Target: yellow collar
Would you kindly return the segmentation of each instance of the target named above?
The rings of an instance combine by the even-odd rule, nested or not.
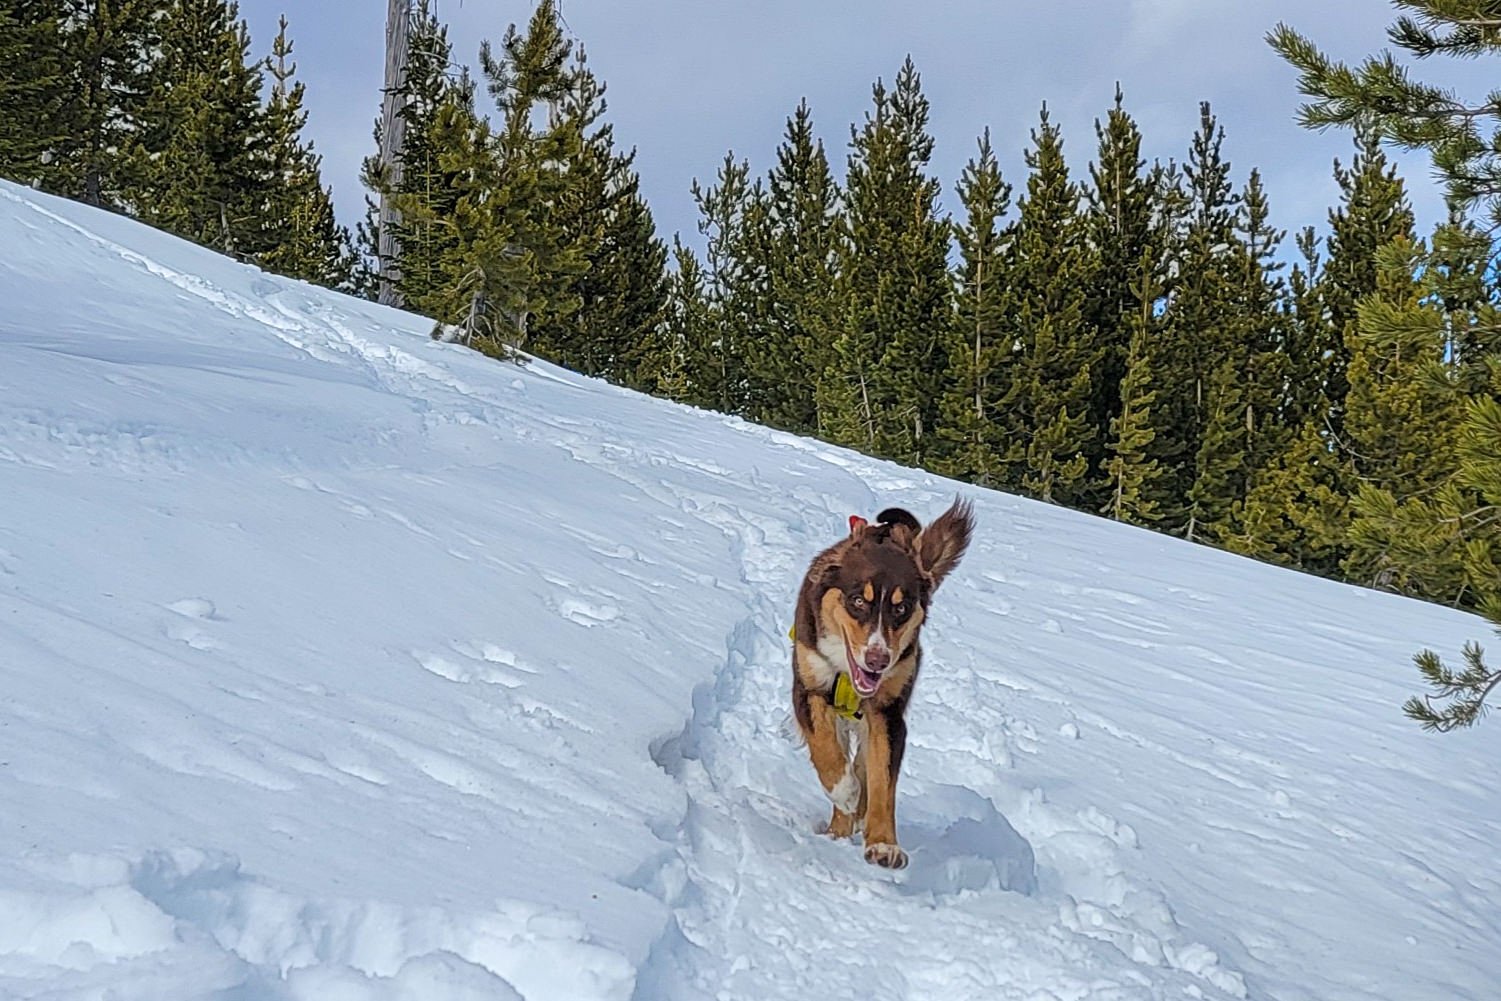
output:
[[[837,677],[834,687],[832,705],[837,713],[847,719],[858,720],[862,718],[862,714],[860,710],[860,698],[847,674],[840,673]]]
[[[864,717],[860,709],[860,697],[847,674],[839,673],[836,678],[831,703],[836,713],[849,720],[859,720]],[[795,625],[788,630],[789,639],[795,640]]]

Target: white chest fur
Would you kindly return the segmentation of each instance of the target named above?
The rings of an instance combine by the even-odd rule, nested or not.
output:
[[[804,655],[809,677],[804,680],[811,683],[810,687],[821,689],[832,688],[838,674],[845,669],[846,655],[843,640],[837,635],[820,637],[818,647]]]

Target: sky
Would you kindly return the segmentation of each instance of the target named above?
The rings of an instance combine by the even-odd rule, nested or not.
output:
[[[728,150],[764,175],[798,100],[808,98],[820,136],[841,173],[852,124],[863,120],[876,78],[892,81],[905,56],[913,57],[932,107],[933,173],[944,183],[943,211],[958,210],[953,186],[987,126],[1008,180],[1020,187],[1025,178],[1022,157],[1043,101],[1063,128],[1070,165],[1081,174],[1095,151],[1094,121],[1109,109],[1118,82],[1143,132],[1146,159],[1184,159],[1204,99],[1210,101],[1226,132],[1225,152],[1241,185],[1252,167],[1260,168],[1272,201],[1274,223],[1291,232],[1310,224],[1321,226],[1337,196],[1331,161],[1351,158],[1347,132],[1313,133],[1296,126],[1296,74],[1265,45],[1264,36],[1280,19],[1309,35],[1334,57],[1354,61],[1383,48],[1393,9],[1381,0],[1063,0],[1042,4],[997,0],[928,3],[767,0],[747,4],[696,0],[561,0],[564,19],[608,89],[609,114],[618,143],[635,147],[642,186],[664,238],[680,231],[691,245],[701,245],[690,184],[711,179]],[[280,13],[288,12],[300,79],[308,86],[309,127],[343,222],[353,226],[364,210],[358,163],[373,150],[372,128],[382,82],[385,4],[241,0],[257,54],[268,50]],[[498,42],[510,22],[526,23],[532,0],[436,0],[438,15],[449,24],[456,58],[472,65],[483,38]],[[1443,217],[1442,199],[1423,155],[1401,157],[1422,233]],[[1423,65],[1418,75],[1476,96],[1489,90],[1484,64]]]

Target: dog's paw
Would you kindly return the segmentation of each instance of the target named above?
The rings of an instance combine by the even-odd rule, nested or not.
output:
[[[908,863],[908,856],[897,844],[876,843],[865,846],[864,857],[866,862],[886,868],[895,869],[904,869]]]
[[[858,808],[861,791],[860,783],[853,773],[846,771],[832,789],[827,791],[828,797],[837,809],[847,814],[854,814]]]
[[[822,828],[822,833],[833,839],[847,839],[852,837],[859,826],[855,817],[851,814],[836,810],[828,824]]]

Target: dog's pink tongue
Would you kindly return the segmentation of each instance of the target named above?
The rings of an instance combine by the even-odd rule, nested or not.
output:
[[[857,664],[852,668],[852,681],[857,691],[862,695],[868,696],[874,692],[879,682],[879,675],[866,671]]]

